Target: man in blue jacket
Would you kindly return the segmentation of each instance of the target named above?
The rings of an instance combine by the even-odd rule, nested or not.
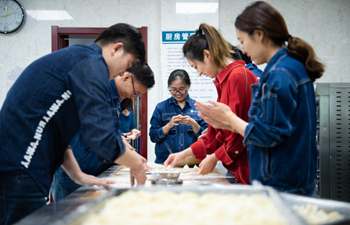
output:
[[[77,45],[62,49],[38,59],[28,66],[19,77],[9,91],[0,112],[0,225],[12,224],[46,203],[49,190],[55,170],[61,165],[65,151],[75,133],[80,130],[80,140],[89,150],[93,151],[106,162],[124,165],[130,168],[132,173],[139,184],[143,184],[146,178],[145,173],[146,168],[145,159],[132,150],[129,144],[124,144],[119,134],[115,130],[115,118],[110,100],[110,88],[109,80],[122,73],[136,62],[144,63],[145,55],[145,50],[141,35],[137,29],[127,24],[117,24],[108,28],[96,39],[95,44],[88,46],[81,46]]]
[[[110,101],[113,106],[116,120],[116,132],[121,132],[122,121],[120,121],[121,110],[120,109],[122,100],[128,99],[132,102],[136,97],[146,93],[148,89],[154,85],[154,77],[153,72],[147,64],[136,64],[121,75],[114,78],[114,80],[110,80],[110,93],[111,91]],[[82,171],[88,174],[98,175],[112,165],[106,162],[93,151],[86,148],[80,139],[81,133],[80,131],[71,139],[70,145],[77,161]],[[59,168],[55,173],[54,180],[52,184],[51,191],[54,201],[59,201],[78,188],[80,185],[73,181],[73,179],[65,172],[63,168]]]

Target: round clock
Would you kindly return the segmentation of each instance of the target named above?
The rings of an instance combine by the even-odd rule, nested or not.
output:
[[[15,0],[0,0],[0,33],[7,34],[7,33],[11,33],[16,31],[20,28],[24,21],[25,13],[23,8],[20,3],[19,3]]]

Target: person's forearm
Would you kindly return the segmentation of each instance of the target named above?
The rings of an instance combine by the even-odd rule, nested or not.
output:
[[[181,166],[184,165],[193,165],[199,163],[200,161],[201,160],[197,159],[193,153],[191,148],[188,148],[184,150],[184,161],[183,161]]]
[[[184,165],[188,165],[190,166],[198,164],[202,161],[198,159],[193,155],[191,156],[186,157],[184,161]]]
[[[230,130],[234,132],[238,133],[242,136],[244,136],[244,133],[246,128],[248,124],[247,122],[235,115],[235,116],[230,119],[230,128],[231,128]]]
[[[64,156],[64,161],[62,165],[62,167],[64,170],[72,180],[77,181],[78,181],[82,173],[82,172],[78,163],[77,162],[71,149],[67,149]]]
[[[141,166],[140,164],[142,163],[137,157],[136,152],[131,150],[127,148],[125,149],[125,153],[118,158],[114,161],[117,165],[118,164],[125,166],[129,168],[135,168]]]
[[[164,135],[167,135],[172,127],[168,124],[170,123],[168,123],[164,126],[163,126],[162,130],[163,130]]]
[[[197,123],[196,123],[192,125],[192,129],[195,134],[197,134],[198,133],[200,129],[200,125]]]

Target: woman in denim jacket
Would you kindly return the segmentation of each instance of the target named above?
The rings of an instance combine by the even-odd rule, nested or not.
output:
[[[249,112],[249,122],[242,120],[225,105],[213,102],[209,104],[197,103],[197,107],[204,119],[211,125],[218,128],[227,129],[241,134],[244,138],[244,142],[248,149],[250,174],[250,179],[259,181],[263,184],[271,186],[281,191],[306,195],[313,195],[315,185],[317,152],[316,147],[316,107],[313,83],[316,79],[321,77],[324,71],[324,67],[316,58],[314,51],[311,46],[301,39],[290,35],[284,20],[280,13],[266,2],[259,1],[251,4],[236,18],[235,25],[238,39],[241,43],[245,52],[250,56],[255,63],[259,64],[268,63],[258,85],[253,88],[253,100]]]

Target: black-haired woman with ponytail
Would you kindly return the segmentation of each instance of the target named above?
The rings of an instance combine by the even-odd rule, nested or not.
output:
[[[266,185],[271,186],[281,191],[305,195],[312,195],[315,188],[317,151],[316,146],[316,107],[313,83],[316,79],[321,77],[324,71],[324,66],[317,59],[311,46],[301,39],[290,34],[282,15],[274,8],[266,2],[260,1],[250,4],[236,19],[235,24],[237,36],[242,45],[245,52],[256,64],[268,63],[258,85],[253,88],[254,93],[251,107],[249,113],[249,123],[244,120],[231,111],[229,107],[219,103],[213,103],[209,106],[198,102],[197,107],[204,119],[211,125],[218,128],[227,129],[240,134],[244,137],[244,142],[248,149],[250,176],[250,180],[257,180]]]

